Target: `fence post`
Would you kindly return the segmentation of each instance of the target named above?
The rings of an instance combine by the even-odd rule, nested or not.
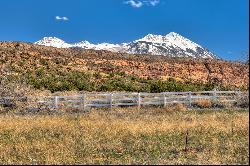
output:
[[[192,106],[192,92],[190,90],[188,93],[189,105],[191,108]]]
[[[32,159],[32,165],[37,165],[36,160]]]
[[[142,94],[138,93],[138,109],[140,109],[141,105],[141,95]]]
[[[240,91],[236,91],[236,103],[238,104],[240,100]]]
[[[81,110],[82,108],[84,112],[85,108],[85,102],[86,98],[85,100],[85,94],[83,94],[81,98],[81,104],[80,102],[81,106],[80,104],[81,108]]]
[[[55,108],[58,109],[58,96],[55,96]]]
[[[110,95],[110,108],[112,112],[112,98],[113,94],[111,92]]]
[[[86,94],[83,94],[83,110],[85,111],[86,104],[87,98],[86,99]]]
[[[216,90],[213,90],[213,100],[216,104],[217,95]]]
[[[165,108],[166,106],[166,95],[167,94],[163,93],[164,105]]]

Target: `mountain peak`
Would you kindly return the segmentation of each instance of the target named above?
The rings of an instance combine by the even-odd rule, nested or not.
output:
[[[135,41],[136,42],[140,41],[151,42],[164,42],[162,40],[163,36],[159,35],[149,34],[144,37],[140,39]]]
[[[169,38],[180,39],[184,40],[188,39],[183,36],[175,32],[171,32],[169,33],[164,37]]]
[[[70,45],[66,43],[62,40],[58,38],[54,37],[44,37],[44,38],[34,43],[35,44],[49,46],[61,48],[66,48],[70,47]]]
[[[166,35],[167,36],[181,36],[181,35],[175,32],[171,32]]]
[[[76,44],[89,44],[87,45],[92,44],[86,40],[82,41]]]
[[[45,37],[40,41],[48,42],[52,42],[50,41],[57,42],[64,42],[64,41],[56,37]]]

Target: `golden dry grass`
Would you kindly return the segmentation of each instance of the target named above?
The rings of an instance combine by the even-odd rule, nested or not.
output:
[[[28,117],[12,116],[4,116],[0,117],[0,164],[31,164],[32,159],[36,160],[38,164],[248,164],[249,162],[249,111],[238,111],[226,110],[218,112],[208,110],[202,111],[189,111],[167,112],[163,109],[155,109],[138,111],[137,109],[122,109],[113,109],[112,112],[97,110],[81,115],[49,116],[32,116]],[[187,129],[189,131],[188,140],[188,147],[187,151],[184,150],[185,144],[185,137]]]

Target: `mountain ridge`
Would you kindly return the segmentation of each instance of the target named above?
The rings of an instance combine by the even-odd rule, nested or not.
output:
[[[170,33],[164,36],[160,35],[149,34],[142,38],[131,42],[118,44],[102,43],[94,44],[89,42],[85,40],[77,43],[72,43],[70,44],[58,38],[54,37],[46,37],[34,43],[39,45],[50,46],[58,48],[73,48],[77,47],[85,49],[104,50],[115,52],[134,54],[140,54],[161,55],[171,57],[182,57],[203,58],[220,59],[218,56],[211,52],[207,49],[192,41],[174,32],[170,32]]]

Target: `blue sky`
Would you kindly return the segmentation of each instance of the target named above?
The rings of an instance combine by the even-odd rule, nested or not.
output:
[[[95,43],[107,42],[112,43],[119,43],[132,41],[141,38],[149,33],[165,35],[170,32],[176,32],[205,47],[221,57],[228,60],[238,60],[243,51],[249,51],[249,0],[21,0],[0,0],[0,41],[19,41],[34,42],[46,36],[54,36],[62,39],[68,42],[77,42],[85,40]]]

